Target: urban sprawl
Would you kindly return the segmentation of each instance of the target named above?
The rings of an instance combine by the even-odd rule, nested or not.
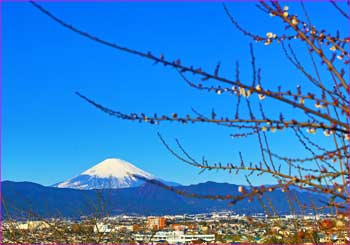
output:
[[[100,218],[82,217],[78,220],[62,219],[41,219],[21,221],[8,220],[2,223],[3,243],[43,243],[48,244],[63,243],[67,244],[78,243],[89,243],[110,244],[121,243],[144,244],[206,244],[217,243],[230,244],[249,243],[260,244],[283,243],[302,243],[307,244],[322,243],[343,244],[350,243],[349,234],[349,218],[344,215],[321,214],[315,215],[296,215],[270,216],[262,214],[257,214],[252,216],[240,215],[230,212],[214,212],[206,214],[196,214],[153,216],[142,216],[122,215],[111,217]]]

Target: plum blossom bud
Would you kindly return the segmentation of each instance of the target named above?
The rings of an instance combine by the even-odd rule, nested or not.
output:
[[[261,91],[261,85],[259,84],[257,84],[255,88],[256,88],[257,91]]]
[[[250,96],[251,92],[250,90],[246,90],[242,87],[240,87],[239,90],[239,94],[243,96],[248,98]]]
[[[238,188],[238,192],[243,193],[245,191],[243,186],[239,186]]]
[[[271,32],[267,32],[266,35],[268,38],[276,38],[276,34],[275,34]]]
[[[296,17],[294,16],[293,15],[291,22],[291,24],[295,26],[299,23]]]
[[[258,96],[260,100],[263,100],[267,97],[263,94],[258,94]]]
[[[272,43],[271,39],[267,39],[264,43],[265,46],[266,44],[266,46],[271,44]]]
[[[245,95],[245,89],[242,87],[240,87],[239,90],[239,94],[244,95]]]
[[[324,104],[323,106],[320,102],[316,102],[315,105],[316,108],[323,109],[324,108]]]
[[[326,130],[323,132],[326,137],[327,135],[327,137],[331,135],[331,134],[329,130]]]
[[[309,128],[305,131],[307,131],[307,133],[311,134],[315,134],[316,133],[316,129],[314,128]]]

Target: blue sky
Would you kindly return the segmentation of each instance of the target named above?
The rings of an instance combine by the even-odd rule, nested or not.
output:
[[[260,157],[255,138],[232,140],[229,136],[231,129],[199,124],[185,126],[174,123],[165,123],[158,126],[120,120],[108,116],[92,107],[77,97],[73,92],[78,91],[109,107],[128,112],[163,113],[169,115],[174,112],[181,114],[190,113],[192,107],[209,114],[214,107],[221,114],[234,115],[235,98],[225,95],[208,94],[191,88],[185,84],[174,70],[159,65],[155,66],[149,61],[102,46],[62,28],[32,7],[29,3],[2,3],[3,17],[2,25],[3,98],[2,180],[29,181],[49,185],[74,176],[106,158],[115,157],[124,159],[151,173],[164,179],[189,184],[211,180],[220,182],[243,183],[244,175],[237,176],[218,172],[198,174],[198,170],[175,159],[164,147],[157,136],[158,130],[171,144],[174,138],[179,138],[187,150],[200,159],[203,154],[210,160],[238,161],[238,151],[242,151],[245,159],[255,161]],[[163,53],[172,59],[181,58],[182,62],[213,70],[218,61],[222,62],[222,74],[234,79],[234,64],[239,59],[242,80],[249,81],[252,77],[249,53],[249,40],[232,26],[220,3],[41,3],[47,8],[68,22],[99,37],[142,51],[151,51],[156,54]],[[254,43],[257,63],[261,68],[265,85],[275,88],[279,85],[291,89],[305,80],[285,59],[281,49],[277,44],[266,46]],[[251,3],[228,3],[229,8],[242,25],[253,32],[263,35],[270,31],[278,33],[284,30],[280,20],[265,15]],[[341,29],[344,33],[347,23],[329,3],[305,3],[314,24],[329,30]],[[274,151],[293,156],[302,149],[288,134],[274,134],[271,139],[271,146]],[[273,114],[281,107],[266,99],[266,111]],[[303,16],[299,3],[289,3],[290,11]],[[304,46],[293,42],[307,66],[311,64],[303,53]],[[267,183],[272,181],[267,177],[256,178],[256,183]],[[284,113],[297,116],[298,112],[286,108]]]

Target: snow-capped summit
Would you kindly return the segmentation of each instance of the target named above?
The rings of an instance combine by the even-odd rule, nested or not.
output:
[[[111,177],[122,178],[131,174],[136,174],[149,179],[153,179],[155,177],[150,174],[138,168],[132,164],[128,162],[121,159],[111,158],[109,158],[99,163],[93,167],[83,172],[82,175],[87,175],[94,176],[102,178],[107,178]]]
[[[54,185],[54,187],[64,188],[85,189],[92,189],[115,188],[121,188],[136,187],[141,185],[145,182],[133,176],[134,175],[140,176],[149,179],[156,179],[153,175],[142,170],[130,163],[120,159],[110,158],[101,162],[77,176],[67,180]]]

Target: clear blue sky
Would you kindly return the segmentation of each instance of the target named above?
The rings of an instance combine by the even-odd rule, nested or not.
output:
[[[170,115],[173,111],[182,114],[189,113],[192,107],[208,114],[213,107],[220,113],[234,114],[235,98],[225,95],[208,94],[188,87],[174,70],[159,65],[153,67],[151,62],[100,45],[62,28],[32,7],[29,3],[3,3],[2,47],[3,77],[3,103],[2,180],[29,181],[49,185],[74,176],[106,158],[115,157],[124,159],[151,173],[164,179],[189,184],[211,180],[221,182],[242,183],[245,177],[213,172],[198,175],[198,170],[175,159],[163,146],[157,136],[157,130],[171,143],[175,137],[180,139],[185,147],[197,157],[204,155],[210,160],[238,161],[238,150],[242,151],[245,159],[255,161],[260,157],[255,138],[232,140],[229,136],[231,129],[198,124],[185,126],[174,123],[165,123],[158,126],[119,120],[102,113],[77,97],[73,92],[78,91],[109,107],[128,112],[164,113]],[[218,61],[222,62],[222,73],[234,79],[234,65],[236,60],[240,61],[242,81],[249,81],[252,75],[249,54],[249,40],[232,26],[220,3],[41,3],[47,8],[71,24],[102,38],[143,51],[151,50],[155,54],[163,53],[172,59],[181,58],[182,62],[213,70]],[[264,84],[275,88],[281,84],[286,88],[292,88],[306,80],[284,59],[281,48],[275,44],[266,47],[262,44],[254,44],[258,64],[263,70]],[[251,3],[228,3],[232,13],[248,30],[263,35],[270,31],[279,33],[284,30],[280,20],[265,15]],[[344,34],[348,24],[329,3],[306,3],[312,22],[327,29],[341,28]],[[293,156],[301,149],[286,133],[272,135],[271,147],[274,151]],[[295,11],[303,17],[299,3],[288,3],[291,12]],[[267,112],[273,114],[278,107],[266,99]],[[297,45],[302,60],[309,64],[306,56],[302,54],[305,46]],[[272,182],[268,177],[261,177],[255,183]]]

